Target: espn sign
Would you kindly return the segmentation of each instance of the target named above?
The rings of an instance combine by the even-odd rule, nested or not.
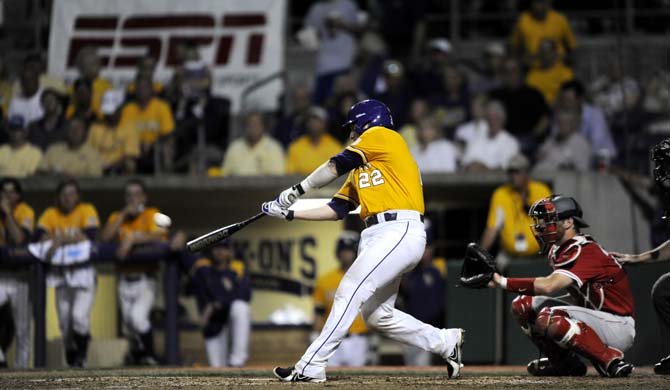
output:
[[[178,50],[185,44],[196,44],[202,57],[211,67],[214,92],[233,99],[233,108],[239,108],[239,96],[248,86],[283,69],[285,6],[285,0],[214,1],[210,0],[111,0],[101,1],[79,0],[57,0],[53,10],[49,51],[49,73],[63,75],[69,82],[77,78],[76,61],[79,52],[86,47],[95,47],[102,59],[103,75],[121,88],[134,79],[135,67],[140,57],[151,56],[157,60],[156,76],[159,81],[168,82],[178,58]],[[276,97],[281,91],[281,83],[271,83],[261,91],[267,101],[258,103],[262,107],[275,105]]]

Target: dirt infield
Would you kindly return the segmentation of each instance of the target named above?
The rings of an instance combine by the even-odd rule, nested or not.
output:
[[[591,371],[586,378],[540,378],[528,376],[524,367],[511,367],[473,366],[464,368],[462,379],[447,380],[445,368],[436,367],[424,368],[402,367],[367,367],[363,369],[330,369],[328,381],[324,385],[280,383],[273,378],[269,367],[256,367],[241,369],[177,368],[127,369],[93,369],[37,371],[6,371],[0,374],[0,389],[163,389],[168,388],[191,389],[211,389],[236,388],[252,390],[259,389],[286,389],[290,386],[322,386],[330,388],[357,389],[437,389],[447,388],[470,389],[540,389],[544,390],[563,389],[670,389],[670,377],[655,376],[649,368],[638,368],[632,377],[620,379],[601,378]]]

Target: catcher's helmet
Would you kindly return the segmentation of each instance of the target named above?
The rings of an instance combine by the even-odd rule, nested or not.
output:
[[[545,253],[559,238],[558,233],[557,223],[568,218],[572,218],[577,228],[585,228],[590,226],[582,219],[583,213],[581,207],[575,199],[569,196],[557,195],[552,196],[538,200],[531,207],[529,211],[529,215],[533,220],[531,227],[536,238],[541,247],[541,253]]]
[[[393,128],[393,120],[389,109],[385,104],[377,100],[372,99],[368,99],[359,102],[353,105],[348,112],[347,121],[341,126],[355,132],[361,135],[366,130],[372,127],[381,126],[388,128]]]
[[[360,234],[354,231],[346,230],[341,233],[337,240],[336,245],[336,255],[339,255],[340,251],[347,249],[349,249],[357,253],[358,251],[358,247],[360,239]]]

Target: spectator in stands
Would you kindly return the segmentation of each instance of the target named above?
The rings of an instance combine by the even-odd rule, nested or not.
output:
[[[610,118],[626,109],[630,110],[637,105],[640,98],[641,93],[639,85],[636,80],[632,77],[625,75],[618,60],[613,58],[609,63],[609,68],[608,72],[595,80],[590,87],[591,94],[595,104],[604,110],[606,115]]]
[[[355,92],[344,92],[344,93],[334,96],[334,103],[329,109],[329,118],[331,118],[332,129],[338,129],[331,133],[337,140],[343,144],[350,142],[349,135],[344,131],[338,131],[341,124],[346,122],[347,115],[349,110],[354,104],[360,100],[359,95]]]
[[[551,105],[554,103],[560,88],[563,83],[568,81],[574,79],[574,72],[559,59],[555,41],[549,39],[545,39],[540,42],[539,53],[538,52],[539,61],[539,66],[532,69],[528,72],[526,80],[528,85],[535,88],[542,93],[547,103]]]
[[[9,105],[9,112],[8,117],[15,116],[21,116],[25,122],[25,126],[29,126],[32,123],[40,119],[44,114],[41,103],[42,88],[40,87],[39,80],[41,69],[41,63],[34,56],[28,56],[23,61],[20,73],[20,93],[15,95],[12,99]]]
[[[167,229],[155,225],[154,216],[159,212],[158,208],[147,206],[148,199],[144,182],[140,180],[129,180],[125,186],[125,204],[124,208],[111,214],[103,228],[101,238],[103,242],[113,242],[118,244],[117,255],[117,270],[119,274],[118,293],[122,317],[125,325],[129,342],[129,350],[126,355],[126,363],[130,365],[156,365],[154,350],[153,335],[150,316],[156,293],[156,274],[159,268],[158,262],[132,262],[128,261],[129,254],[140,247],[165,242],[167,238]]]
[[[98,106],[98,111],[94,111],[92,105],[92,85],[88,80],[79,78],[73,83],[73,90],[70,103],[66,111],[65,115],[67,119],[77,118],[81,118],[85,120],[87,127],[95,120],[98,118],[99,108]]]
[[[586,171],[590,169],[593,156],[593,152],[591,146],[588,141],[579,131],[580,120],[579,113],[575,110],[563,110],[555,113],[555,123],[556,129],[555,133],[551,136],[542,144],[537,153],[537,163],[535,167],[536,171],[549,170],[565,170]]]
[[[309,111],[306,126],[306,134],[295,141],[289,146],[287,155],[286,168],[286,173],[293,174],[307,175],[320,166],[325,161],[337,154],[342,150],[342,145],[333,137],[328,132],[328,116],[326,110],[317,106],[313,106]]]
[[[412,148],[418,144],[417,137],[419,122],[430,115],[430,108],[426,99],[420,97],[416,97],[410,102],[409,120],[404,126],[400,127],[399,132],[409,147]]]
[[[39,171],[46,174],[55,175],[60,175],[68,177],[75,177],[79,176],[96,177],[102,175],[102,160],[97,150],[90,145],[86,143],[86,124],[84,120],[80,118],[75,118],[67,122],[66,126],[65,141],[55,143],[48,148],[40,164]]]
[[[9,143],[4,145],[0,146],[0,177],[24,177],[33,175],[36,171],[43,157],[41,150],[28,142],[28,134],[23,117],[15,115],[9,118],[7,125],[7,130],[9,134]]]
[[[52,144],[65,139],[65,120],[63,106],[63,97],[60,93],[53,89],[45,89],[42,94],[41,99],[41,103],[44,114],[42,118],[29,126],[28,138],[31,143],[39,147],[44,151]]]
[[[174,145],[174,138],[168,136],[176,129],[171,109],[166,101],[155,96],[152,87],[152,81],[148,79],[136,79],[137,88],[135,100],[125,105],[121,112],[119,127],[128,127],[137,133],[140,143],[140,157],[137,164],[137,170],[141,173],[152,173],[163,168],[169,172],[173,159]],[[154,162],[159,163],[159,167],[154,166]]]
[[[247,115],[245,122],[244,137],[237,139],[231,143],[226,152],[222,166],[222,175],[227,176],[277,175],[281,175],[285,173],[285,156],[282,148],[280,144],[266,133],[266,124],[264,116],[261,112],[253,112]]]
[[[376,89],[376,93],[372,98],[382,101],[387,105],[393,114],[394,124],[398,128],[403,126],[406,122],[407,112],[410,105],[410,94],[405,82],[405,71],[403,66],[400,62],[393,60],[388,60],[383,63],[383,72]]]
[[[336,291],[345,274],[356,258],[360,237],[359,233],[352,231],[343,231],[337,239],[335,253],[338,263],[337,268],[319,277],[315,283],[313,297],[315,314],[311,339],[315,339],[322,330],[332,308]],[[346,337],[328,361],[328,366],[347,366],[356,367],[365,365],[368,349],[367,329],[360,313],[353,322]]]
[[[85,47],[77,53],[76,64],[79,75],[79,79],[91,86],[91,92],[90,107],[97,116],[101,117],[100,107],[103,94],[108,90],[113,88],[112,84],[108,81],[100,76],[101,65],[101,61],[96,48],[92,47]]]
[[[191,284],[194,288],[198,307],[201,315],[205,340],[205,347],[210,367],[243,367],[248,359],[249,351],[251,324],[251,312],[250,308],[251,290],[251,283],[243,262],[235,259],[230,240],[225,240],[214,247],[210,250],[207,257],[197,260],[191,270]]]
[[[479,138],[486,137],[488,134],[488,124],[486,120],[486,106],[487,100],[485,95],[480,94],[475,96],[471,99],[471,103],[470,111],[472,115],[472,120],[457,127],[454,137],[454,140],[461,149],[465,149],[468,144]]]
[[[78,183],[74,180],[66,180],[58,185],[55,206],[47,208],[38,219],[35,240],[39,241],[37,257],[49,263],[49,273],[47,279],[47,286],[55,288],[57,316],[64,345],[66,364],[71,367],[81,367],[85,365],[90,335],[90,313],[95,299],[96,281],[96,272],[90,261],[90,252],[100,224],[97,211],[92,204],[81,202],[81,193]]]
[[[426,50],[426,55],[418,61],[411,69],[408,76],[414,94],[425,97],[433,96],[437,96],[445,92],[444,77],[444,67],[452,63],[452,48],[450,42],[445,38],[434,38],[427,43]]]
[[[152,87],[155,94],[159,97],[163,92],[163,84],[155,80],[155,72],[157,64],[156,58],[148,55],[139,59],[136,66],[136,79],[145,79],[152,80]],[[131,82],[127,88],[127,94],[131,100],[134,97],[136,90],[135,82]],[[103,98],[104,100],[104,93]]]
[[[530,165],[528,159],[521,154],[517,154],[511,159],[507,169],[508,182],[496,189],[491,197],[486,227],[482,235],[481,242],[482,247],[488,250],[492,249],[495,242],[499,239],[501,249],[497,257],[497,263],[501,268],[505,268],[509,262],[510,258],[517,257],[536,256],[540,249],[530,227],[532,220],[528,215],[528,211],[535,201],[550,196],[552,191],[544,184],[530,179],[529,174]]]
[[[443,126],[449,136],[453,136],[456,127],[468,120],[470,115],[469,108],[470,102],[468,88],[463,73],[455,66],[449,65],[444,68],[444,75],[443,82],[445,85],[445,93],[431,98],[432,105],[437,108]]]
[[[576,40],[566,17],[560,12],[551,9],[551,0],[532,0],[530,10],[524,12],[520,15],[512,32],[510,44],[516,55],[524,59],[524,62],[532,66],[539,66],[538,54],[540,50],[540,44],[542,40],[547,39],[554,41],[558,52],[559,58],[562,59],[571,53],[576,47]]]
[[[413,270],[403,276],[399,293],[403,300],[403,308],[405,312],[420,321],[438,328],[445,328],[445,322],[447,274],[446,262],[444,258],[435,256],[435,232],[430,220],[425,219],[424,223],[426,234],[426,245],[420,262]],[[403,357],[405,366],[427,366],[431,365],[432,354],[416,347],[403,344]]]
[[[488,133],[486,137],[476,138],[466,146],[462,162],[463,167],[469,171],[495,170],[506,169],[511,158],[520,151],[519,145],[516,139],[505,130],[506,113],[504,107],[501,102],[493,100],[488,102],[486,106],[486,119],[488,126]]]
[[[601,156],[606,155],[608,159],[614,159],[618,153],[609,127],[602,109],[587,102],[585,95],[585,90],[583,84],[577,80],[573,80],[565,83],[561,86],[557,101],[556,107],[558,111],[565,110],[572,110],[576,111],[581,119],[579,127],[579,131],[589,142],[594,152]]]
[[[120,127],[120,119],[122,106],[124,99],[124,93],[120,90],[107,90],[103,96],[101,107],[101,111],[104,116],[103,120],[95,122],[90,128],[87,142],[93,149],[97,150],[100,156],[104,174],[131,174],[135,172],[140,150],[138,133],[128,126]]]
[[[483,53],[482,67],[469,85],[469,92],[474,95],[488,93],[492,90],[501,86],[502,84],[504,69],[503,67],[506,54],[505,46],[499,42],[490,42],[485,47]]]
[[[323,104],[332,91],[334,82],[337,76],[350,72],[354,59],[357,44],[355,35],[362,30],[358,18],[358,8],[355,2],[350,0],[331,0],[327,1],[319,1],[313,4],[308,11],[304,21],[305,26],[312,29],[318,34],[319,44],[316,63],[316,82],[313,99],[316,104]]]
[[[2,119],[6,118],[8,115],[8,111],[11,100],[13,95],[12,86],[11,82],[9,78],[9,74],[6,63],[4,57],[0,56],[0,107],[2,110]]]
[[[645,84],[644,93],[644,98],[642,101],[642,107],[645,112],[663,115],[670,112],[670,72],[666,71],[657,71],[652,75],[651,75]]]
[[[273,131],[274,136],[285,148],[304,134],[306,124],[311,102],[311,92],[307,86],[301,84],[289,89],[290,93],[288,104],[288,112],[282,114],[278,120]]]
[[[453,143],[444,138],[443,133],[435,117],[428,117],[421,120],[419,124],[417,135],[418,144],[409,149],[422,174],[429,173],[448,173],[457,171],[457,162],[459,155],[459,150]]]
[[[489,96],[492,99],[501,101],[504,105],[507,114],[506,127],[519,141],[524,150],[533,151],[538,142],[545,135],[549,125],[550,109],[541,93],[536,89],[525,84],[521,67],[518,61],[512,58],[507,58],[504,64],[505,73],[502,86],[492,91]]]
[[[6,263],[0,265],[0,368],[7,367],[7,353],[12,340],[16,335],[16,343],[15,368],[29,368],[31,351],[31,320],[30,287],[32,276],[30,268],[24,265],[16,266]],[[13,178],[7,178],[0,181],[0,249],[7,250],[27,245],[33,233],[35,215],[33,210],[23,199],[23,192],[20,182]]]
[[[31,66],[35,66],[38,72],[38,84],[41,89],[51,89],[55,90],[60,94],[64,96],[67,94],[67,89],[62,76],[50,75],[46,73],[46,62],[42,53],[32,53],[24,57],[22,65],[29,64]],[[23,95],[23,92],[20,79],[14,82],[12,86],[12,96],[18,96]]]

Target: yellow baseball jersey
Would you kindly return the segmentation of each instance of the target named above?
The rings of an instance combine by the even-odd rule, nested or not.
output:
[[[125,239],[136,232],[140,232],[149,234],[156,233],[162,233],[162,239],[167,240],[167,230],[158,226],[154,221],[154,215],[160,212],[157,208],[149,207],[144,210],[132,220],[126,220],[120,225],[118,233],[118,238],[120,241]],[[107,224],[113,224],[119,217],[119,212],[113,212],[108,219]]]
[[[548,104],[553,104],[554,103],[562,84],[567,81],[574,79],[574,74],[572,70],[561,62],[557,62],[555,65],[547,69],[536,68],[529,71],[526,80],[527,84],[539,90],[543,95]]]
[[[87,143],[99,151],[104,167],[115,164],[127,157],[139,157],[140,153],[138,134],[133,129],[126,126],[122,127],[118,126],[114,128],[102,123],[95,123],[90,128]]]
[[[246,270],[244,262],[240,260],[231,260],[228,266],[229,269],[234,272],[238,280],[244,278]],[[193,265],[191,269],[191,274],[194,274],[197,269],[204,267],[215,267],[215,263],[210,258],[204,257],[197,260]]]
[[[545,39],[553,40],[556,44],[560,55],[563,56],[566,50],[573,50],[576,46],[576,40],[566,17],[562,14],[554,10],[549,10],[544,20],[537,20],[527,11],[521,14],[514,28],[511,38],[511,45],[514,47],[523,47],[529,54],[534,55],[538,52],[541,41]]]
[[[324,163],[323,162],[339,152],[343,147],[335,138],[328,134],[323,134],[316,145],[312,141],[311,137],[305,135],[299,138],[289,146],[287,156],[286,173],[291,174],[295,173],[308,175],[315,169]]]
[[[24,202],[20,202],[14,209],[12,214],[14,219],[19,226],[20,227],[30,233],[33,233],[35,215],[33,209],[29,205]],[[6,224],[5,218],[0,218],[0,246],[10,244],[11,239],[10,239]]]
[[[414,160],[404,139],[395,131],[379,126],[368,129],[355,141],[345,149],[361,155],[364,165],[350,171],[347,180],[334,197],[348,201],[361,206],[360,217],[364,219],[371,215],[377,214],[389,210],[414,210],[424,214],[424,202],[422,184],[418,167]]]
[[[133,129],[137,132],[141,144],[147,146],[151,145],[161,136],[169,134],[174,131],[175,125],[172,113],[170,108],[166,101],[158,98],[152,98],[146,107],[142,108],[135,102],[128,103],[122,110],[119,126],[127,126]]]
[[[549,187],[542,183],[531,180],[528,185],[528,194],[527,199],[521,199],[520,195],[510,185],[504,185],[496,189],[492,195],[487,222],[487,228],[500,229],[500,240],[503,250],[507,253],[514,256],[528,256],[537,255],[539,247],[530,227],[533,221],[528,215],[526,210],[536,201],[551,195]]]
[[[319,310],[323,310],[325,316],[327,317],[332,309],[335,293],[345,273],[339,268],[326,274],[317,280],[313,295],[315,309]],[[361,314],[359,314],[354,321],[349,330],[350,333],[355,334],[362,334],[368,332]]]
[[[70,232],[75,229],[85,230],[91,228],[98,228],[100,224],[97,211],[93,205],[89,203],[79,203],[69,214],[63,214],[59,208],[53,206],[46,209],[38,219],[37,227],[46,231],[49,235],[53,235],[57,230],[64,234]]]

